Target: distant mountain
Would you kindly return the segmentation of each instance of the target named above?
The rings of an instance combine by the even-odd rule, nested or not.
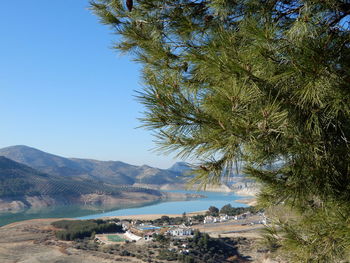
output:
[[[170,197],[158,191],[154,190],[122,185],[109,185],[90,180],[79,180],[69,177],[65,177],[43,173],[23,164],[18,163],[0,155],[0,211],[15,211],[31,207],[38,207],[69,204],[95,204],[108,205],[151,202]]]
[[[118,161],[102,161],[86,159],[66,158],[41,151],[37,149],[22,145],[18,146],[13,146],[0,149],[0,155],[20,163],[24,164],[44,173],[57,176],[69,177],[78,180],[85,179],[104,182],[104,183],[129,185],[138,184],[148,184],[157,185],[177,183],[183,183],[185,179],[182,172],[185,167],[185,163],[176,165],[171,169],[161,169],[148,166],[147,165],[139,166],[132,165]]]
[[[185,162],[177,162],[169,168],[167,169],[170,171],[182,173],[189,172],[193,169],[192,168],[190,164]]]
[[[53,175],[43,173],[25,165],[16,162],[0,155],[0,197],[18,196],[25,195],[31,196],[38,195],[48,195],[53,196],[57,195],[68,196],[79,196],[84,194],[99,193],[103,193],[117,195],[126,189],[129,191],[138,191],[131,187],[123,186],[115,186],[103,184],[104,183],[98,184],[94,181],[84,180],[73,180],[72,178]]]

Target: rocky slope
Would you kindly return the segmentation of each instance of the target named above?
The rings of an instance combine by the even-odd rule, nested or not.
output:
[[[247,179],[243,177],[239,178],[239,176],[236,181],[231,185],[231,189],[237,194],[243,196],[254,196],[254,198],[258,194],[260,189],[260,185],[257,183],[251,180],[247,180]]]

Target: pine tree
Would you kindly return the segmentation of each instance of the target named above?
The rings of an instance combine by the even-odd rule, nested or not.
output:
[[[165,152],[177,152],[181,157],[199,160],[196,180],[204,185],[219,182],[223,176],[229,176],[237,160],[244,163],[244,173],[261,182],[262,186],[259,202],[266,207],[279,207],[283,212],[276,214],[274,227],[268,230],[268,239],[289,262],[350,262],[350,160],[349,147],[350,125],[350,3],[345,0],[142,0],[123,2],[116,0],[97,0],[90,3],[96,14],[119,35],[115,48],[123,52],[133,54],[136,61],[143,65],[142,76],[145,87],[137,96],[146,109],[143,120],[144,126],[156,132],[159,149]]]

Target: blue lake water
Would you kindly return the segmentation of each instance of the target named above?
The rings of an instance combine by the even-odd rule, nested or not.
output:
[[[64,206],[58,206],[39,209],[30,209],[16,213],[0,213],[0,226],[19,221],[41,218],[70,218],[91,219],[108,216],[121,216],[128,215],[151,214],[179,214],[197,211],[207,210],[211,206],[215,206],[219,208],[227,204],[230,204],[235,207],[244,207],[247,205],[235,202],[237,200],[243,198],[232,193],[210,192],[184,191],[171,191],[171,192],[194,193],[205,195],[206,198],[184,201],[180,201],[158,202],[140,206],[129,207],[117,207],[85,206],[74,205]]]
[[[189,212],[200,211],[207,210],[211,206],[215,206],[219,208],[227,204],[230,204],[235,207],[246,207],[246,205],[236,202],[235,201],[243,198],[232,193],[212,192],[183,191],[179,190],[180,191],[173,191],[171,192],[194,193],[201,194],[206,196],[206,198],[185,201],[163,202],[158,203],[141,207],[121,209],[113,211],[102,213],[81,217],[78,218],[83,219],[93,219],[101,217],[110,216],[140,215],[141,214],[181,214],[184,212],[188,213]]]

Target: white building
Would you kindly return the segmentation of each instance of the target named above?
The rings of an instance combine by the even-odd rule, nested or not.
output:
[[[219,217],[207,216],[204,218],[204,224],[207,224],[220,222],[220,218]]]
[[[226,215],[220,215],[220,222],[224,222],[229,220],[231,218],[229,216],[225,214]]]
[[[120,224],[122,225],[122,229],[125,231],[127,231],[130,227],[130,223],[126,221],[121,221]]]
[[[126,237],[133,241],[138,241],[143,238],[141,237],[136,235],[129,231],[128,230],[125,234]]]
[[[190,228],[174,228],[167,231],[169,232],[166,232],[172,236],[189,236],[193,235],[193,230]]]

